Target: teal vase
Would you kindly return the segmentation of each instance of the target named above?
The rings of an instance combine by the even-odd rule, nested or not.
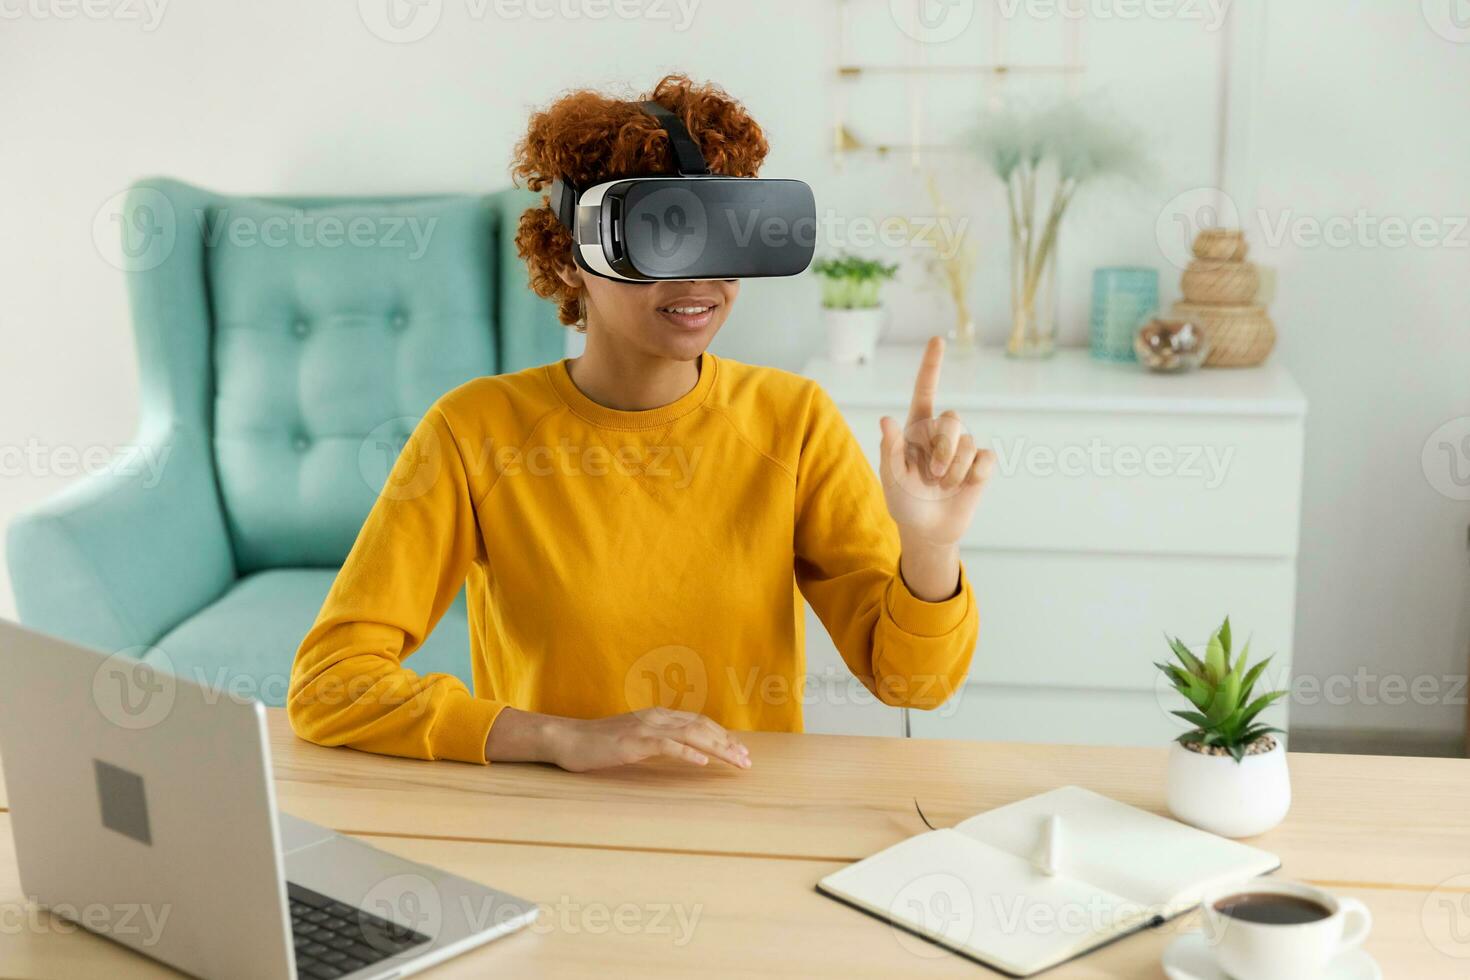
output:
[[[1094,270],[1090,327],[1090,350],[1095,359],[1117,362],[1135,362],[1134,338],[1139,328],[1155,314],[1158,308],[1158,274],[1156,269],[1140,267],[1105,267]]]

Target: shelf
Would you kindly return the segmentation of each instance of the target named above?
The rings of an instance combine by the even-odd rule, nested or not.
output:
[[[1054,75],[1081,74],[1086,69],[1081,65],[923,65],[919,64],[857,65],[848,64],[838,66],[837,70],[840,77],[847,79],[859,77],[865,74],[885,74],[966,75],[985,74],[1001,76],[1017,74],[1038,75]]]
[[[969,148],[960,144],[878,144],[870,146],[866,145],[835,147],[834,152],[841,154],[870,154],[880,156],[886,156],[890,154],[935,153],[960,153],[969,152]]]
[[[1207,369],[1184,375],[1153,374],[1134,364],[1114,364],[1091,359],[1085,349],[1065,348],[1046,360],[1019,360],[1006,357],[1001,349],[988,347],[967,351],[951,349],[946,356],[941,397],[946,407],[964,410],[1084,412],[1193,415],[1304,416],[1307,404],[1301,391],[1277,357],[1260,367],[1244,369]],[[808,362],[804,374],[818,381],[833,399],[845,408],[876,408],[886,410],[908,403],[922,352],[920,345],[880,346],[873,362],[863,365],[837,365],[818,357]]]

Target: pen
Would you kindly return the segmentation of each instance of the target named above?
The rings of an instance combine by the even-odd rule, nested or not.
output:
[[[1041,840],[1034,859],[1034,864],[1039,872],[1048,876],[1056,876],[1059,872],[1059,861],[1061,830],[1060,815],[1054,814],[1047,818],[1042,827]]]

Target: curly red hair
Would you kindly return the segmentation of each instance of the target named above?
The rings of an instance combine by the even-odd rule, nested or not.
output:
[[[671,74],[661,79],[650,93],[627,101],[589,90],[572,91],[531,116],[526,133],[516,147],[511,176],[535,192],[546,189],[554,179],[563,178],[581,187],[624,175],[672,173],[675,169],[669,139],[657,121],[639,108],[639,102],[654,100],[678,115],[702,152],[711,172],[738,177],[755,176],[769,149],[763,132],[741,104],[712,83],[696,84],[683,74]],[[517,252],[527,264],[532,291],[557,303],[560,320],[569,325],[581,324],[580,292],[567,285],[556,272],[571,265],[572,236],[551,211],[549,199],[543,194],[541,206],[528,209],[520,217],[516,240]]]

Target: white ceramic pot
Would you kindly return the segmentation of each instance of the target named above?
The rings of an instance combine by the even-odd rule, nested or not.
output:
[[[881,308],[869,309],[824,309],[824,320],[826,329],[828,358],[835,364],[854,364],[871,362],[875,354],[878,340],[885,321],[885,311]]]
[[[1206,755],[1192,751],[1175,742],[1170,750],[1167,779],[1167,800],[1170,811],[1176,818],[1207,831],[1229,838],[1248,837],[1263,833],[1278,825],[1290,809],[1291,793],[1284,742],[1278,738],[1271,752],[1247,756],[1239,763],[1229,756]]]

